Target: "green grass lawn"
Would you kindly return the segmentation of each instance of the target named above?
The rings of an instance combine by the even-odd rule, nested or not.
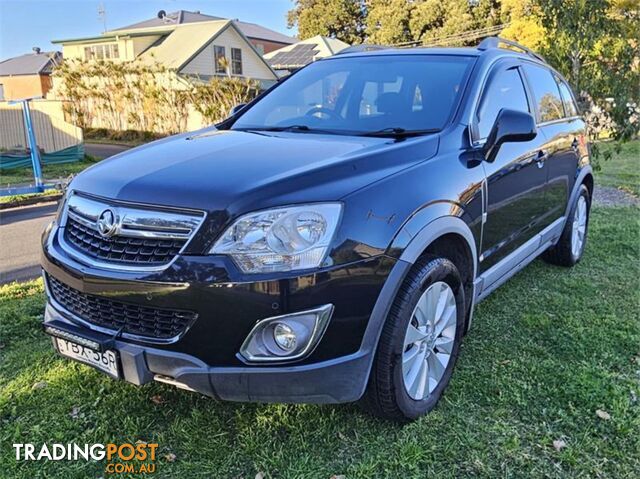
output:
[[[101,160],[86,154],[84,159],[80,161],[67,163],[46,165],[43,166],[43,178],[46,180],[54,180],[60,178],[65,178],[72,174],[76,174]],[[29,183],[33,183],[33,171],[30,166],[12,169],[2,170],[0,173],[0,186],[4,187],[10,184]]]
[[[582,262],[571,270],[536,261],[478,306],[472,330],[465,339],[453,379],[439,406],[429,415],[403,428],[362,414],[356,406],[263,405],[222,403],[156,383],[138,387],[106,378],[89,367],[58,358],[40,328],[44,300],[40,281],[0,288],[0,477],[59,477],[63,478],[106,477],[102,463],[68,462],[16,463],[12,443],[158,442],[160,451],[155,477],[253,477],[259,472],[270,478],[326,478],[342,474],[348,478],[397,477],[638,477],[640,470],[640,230],[637,208],[594,209],[588,246]],[[608,420],[597,416],[598,409],[610,415]],[[566,447],[554,448],[553,441],[562,441]]]
[[[610,161],[600,161],[601,169],[596,172],[596,183],[603,186],[617,187],[640,198],[640,141],[633,141],[623,145],[620,154],[615,155]],[[608,144],[603,144],[604,151],[612,147]]]

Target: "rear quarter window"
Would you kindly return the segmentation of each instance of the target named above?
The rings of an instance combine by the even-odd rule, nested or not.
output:
[[[565,117],[563,103],[560,94],[558,86],[551,72],[546,68],[531,64],[525,62],[524,69],[534,96],[539,116],[539,121],[543,123],[561,119]]]
[[[561,80],[558,80],[558,83],[564,107],[565,113],[567,117],[573,117],[579,114],[572,95],[570,90],[567,84]]]

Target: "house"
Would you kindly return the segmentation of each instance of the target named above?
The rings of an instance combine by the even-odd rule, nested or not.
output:
[[[293,43],[294,39],[256,24],[226,19],[183,10],[170,14],[160,11],[156,18],[106,32],[96,37],[56,40],[52,43],[62,45],[64,57],[68,59],[122,61],[140,60],[146,62],[157,62],[181,74],[206,79],[216,76],[231,76],[256,79],[265,87],[274,82],[277,76],[262,57],[262,53]]]
[[[350,45],[337,39],[327,37],[320,35],[289,45],[268,53],[263,56],[275,71],[281,76],[286,75],[318,59],[331,56],[349,47]]]
[[[0,63],[0,100],[11,100],[35,97],[45,97],[52,86],[50,75],[55,65],[61,61],[62,57],[61,52],[41,52],[39,48],[34,48],[34,52],[5,60]]]
[[[296,39],[264,27],[260,25],[241,21],[235,18],[234,21],[240,30],[249,40],[252,45],[262,54],[270,52],[291,44],[295,43]],[[148,20],[114,30],[111,32],[127,31],[157,27],[220,20],[228,20],[224,18],[203,14],[198,11],[193,12],[182,10],[168,14],[161,10],[156,17]]]

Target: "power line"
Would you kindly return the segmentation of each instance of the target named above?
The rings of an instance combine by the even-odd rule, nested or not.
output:
[[[429,47],[445,45],[450,43],[459,42],[463,42],[498,34],[510,24],[506,23],[504,24],[483,28],[435,38],[428,40],[421,40],[394,44],[393,46],[400,48],[405,48],[421,46]]]

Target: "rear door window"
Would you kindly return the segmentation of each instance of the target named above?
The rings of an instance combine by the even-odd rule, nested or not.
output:
[[[505,109],[511,109],[525,112],[529,112],[529,107],[522,79],[517,67],[508,69],[497,72],[489,81],[489,85],[485,90],[479,107],[477,113],[479,139],[487,138],[500,110]]]
[[[539,122],[543,123],[561,119],[565,117],[564,109],[558,86],[551,72],[545,68],[525,62],[524,69],[534,95],[539,116]]]

